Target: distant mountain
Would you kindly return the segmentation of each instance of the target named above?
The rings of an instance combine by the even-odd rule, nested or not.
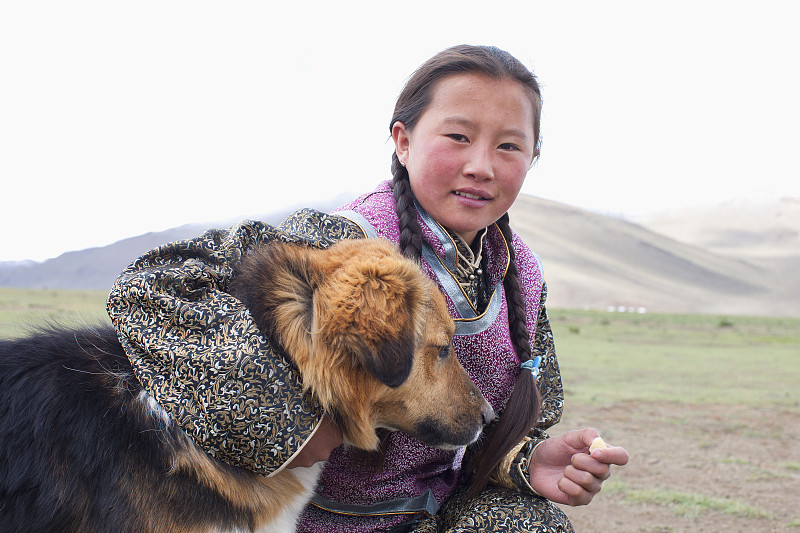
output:
[[[87,289],[109,289],[118,275],[133,261],[146,252],[162,244],[197,237],[208,229],[225,227],[229,224],[190,224],[159,232],[152,232],[119,241],[110,245],[65,253],[55,258],[40,262],[31,261],[0,263],[0,286],[38,288]],[[258,218],[270,223],[278,223],[289,213],[276,213]]]
[[[636,220],[649,229],[686,243],[696,245],[727,255],[743,255],[765,257],[790,257],[800,255],[800,197],[784,197],[771,199],[732,200],[712,206],[683,208],[639,218]]]
[[[800,316],[800,246],[777,257],[759,255],[758,250],[742,245],[735,254],[724,254],[708,247],[679,241],[628,221],[601,215],[530,196],[521,196],[511,211],[512,225],[541,256],[549,289],[549,304],[558,307],[605,309],[611,307],[640,308],[661,312],[706,313],[741,315]],[[695,230],[700,232],[705,225],[717,220],[709,209],[702,218],[695,219]],[[757,233],[759,224],[751,223],[750,230]],[[756,241],[761,246],[768,236]],[[690,227],[692,220],[685,220]]]
[[[199,235],[208,228],[202,225],[187,225],[160,232],[154,232],[122,240],[110,245],[65,253],[55,258],[40,262],[30,262],[14,265],[7,263],[0,264],[0,286],[40,288],[93,289],[109,289],[119,273],[140,255],[158,245]]]
[[[41,262],[26,261],[0,262],[0,286],[35,288],[78,289],[92,289],[103,290],[110,289],[117,276],[133,261],[146,252],[162,244],[196,237],[211,228],[226,228],[238,221],[234,220],[185,225],[159,232],[152,232],[118,241],[110,245],[65,253],[57,257]],[[296,209],[292,208],[263,215],[247,217],[277,225]],[[350,195],[341,195],[324,202],[311,206],[324,212],[330,211],[352,199]]]
[[[0,262],[0,271],[7,269],[30,266],[36,264],[36,261],[30,260],[21,260],[19,261],[4,261]]]
[[[612,308],[644,308],[653,312],[707,313],[739,315],[800,316],[800,247],[779,246],[780,256],[765,254],[765,242],[771,238],[786,239],[786,231],[765,231],[758,239],[758,224],[749,224],[750,237],[731,253],[730,245],[719,249],[704,243],[694,243],[676,239],[638,224],[522,194],[511,211],[512,226],[541,257],[549,290],[548,304],[553,307],[603,309]],[[163,243],[197,236],[210,227],[221,227],[211,224],[185,226],[123,240],[108,246],[68,253],[41,263],[0,266],[0,286],[109,289],[119,272],[141,254]],[[705,218],[697,217],[693,232],[699,235],[717,219],[704,211]],[[261,218],[270,223],[278,223],[288,213],[277,213]],[[684,218],[682,223],[691,228],[692,222]],[[318,206],[323,211],[332,207]]]

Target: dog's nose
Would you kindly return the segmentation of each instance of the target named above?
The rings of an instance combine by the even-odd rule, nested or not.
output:
[[[495,411],[493,409],[487,402],[481,412],[482,417],[484,425],[487,425],[494,421],[496,417]]]

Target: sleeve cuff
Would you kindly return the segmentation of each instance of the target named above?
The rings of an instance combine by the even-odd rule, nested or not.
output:
[[[492,483],[502,487],[530,494],[541,497],[533,488],[530,483],[530,465],[532,456],[536,449],[545,439],[540,437],[526,437],[522,441],[509,452],[500,464],[491,478]]]
[[[284,463],[280,465],[277,469],[268,474],[266,477],[272,477],[288,468],[286,467],[299,454],[313,437],[319,429],[321,427],[324,416],[320,416],[316,422],[311,432],[302,444],[292,455],[288,457]]]

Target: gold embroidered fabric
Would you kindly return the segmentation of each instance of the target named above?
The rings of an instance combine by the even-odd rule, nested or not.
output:
[[[530,440],[530,437],[526,437],[508,452],[493,474],[490,479],[493,484],[512,489],[518,489],[511,476],[511,470],[517,456],[525,445],[526,446]]]
[[[226,463],[266,475],[282,466],[311,434],[323,414],[318,403],[303,391],[301,376],[268,334],[260,331],[244,306],[227,292],[235,265],[250,248],[272,240],[301,241],[313,246],[326,247],[339,240],[365,236],[357,226],[346,219],[304,209],[292,215],[280,228],[248,220],[228,230],[212,230],[197,238],[161,246],[138,259],[122,273],[113,286],[107,302],[107,310],[139,380],[144,388],[170,416],[204,451]]]

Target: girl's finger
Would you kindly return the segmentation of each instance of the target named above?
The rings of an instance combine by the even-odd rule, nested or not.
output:
[[[628,463],[629,459],[629,453],[623,448],[615,446],[596,450],[591,453],[591,457],[605,464],[624,465]]]
[[[594,457],[584,453],[576,454],[572,457],[572,465],[577,469],[585,471],[602,480],[608,479],[610,476],[610,470],[609,465],[596,459]]]
[[[589,492],[594,493],[599,492],[601,488],[603,480],[590,472],[576,468],[573,466],[568,466],[564,471],[564,477]]]
[[[558,488],[567,496],[569,505],[575,506],[588,504],[593,499],[593,494],[588,492],[581,486],[566,477],[563,478],[558,481]]]

